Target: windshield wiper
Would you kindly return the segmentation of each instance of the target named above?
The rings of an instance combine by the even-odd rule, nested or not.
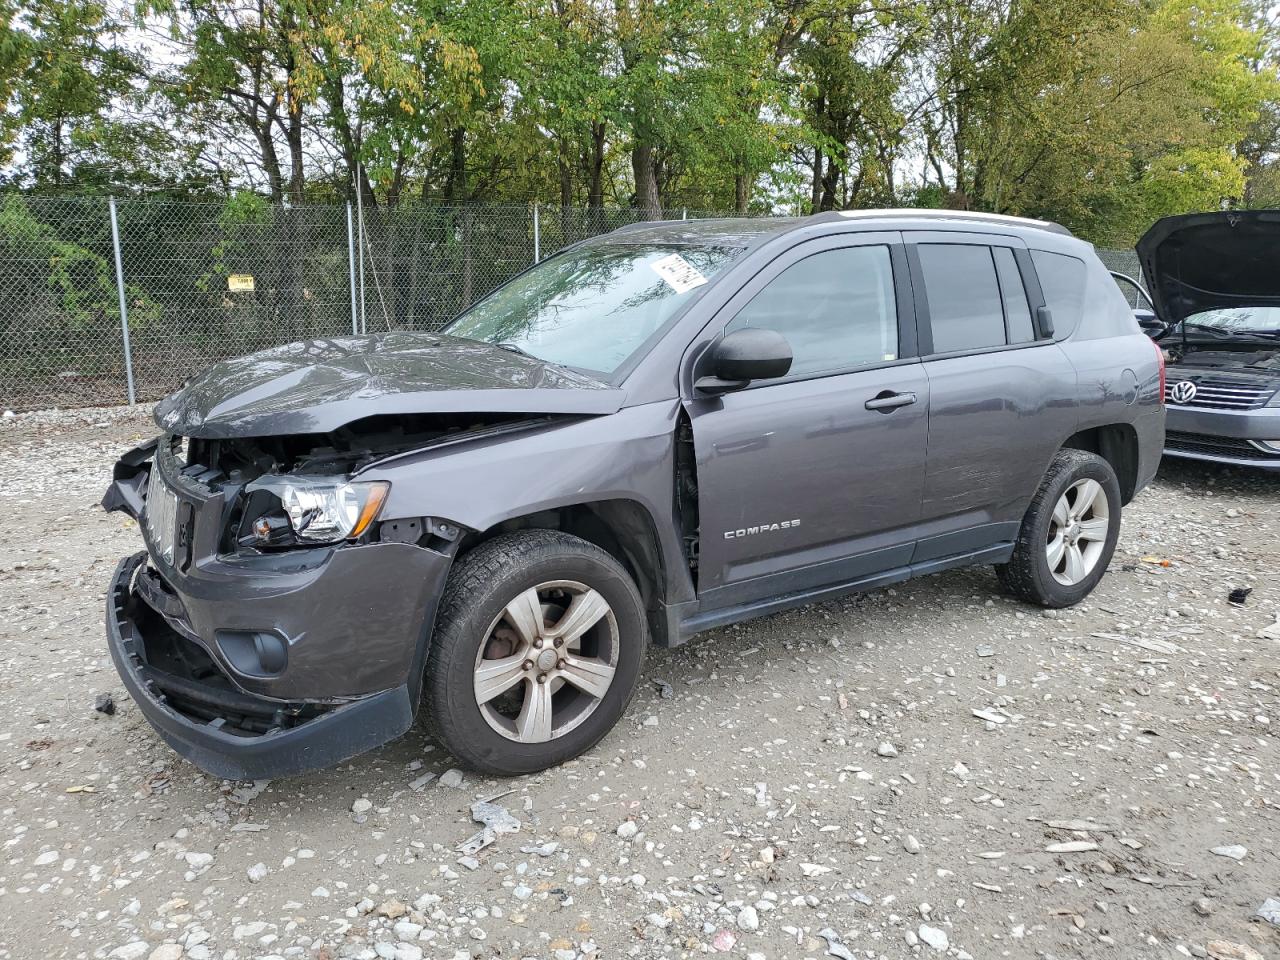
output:
[[[1194,329],[1198,332],[1205,332],[1219,339],[1234,339],[1238,338],[1247,339],[1274,340],[1280,339],[1280,332],[1268,331],[1233,330],[1213,325],[1190,321],[1183,321],[1184,329]]]
[[[525,357],[533,359],[541,359],[530,353],[526,350],[514,343],[508,342],[500,342],[492,344],[495,346],[506,351]]]

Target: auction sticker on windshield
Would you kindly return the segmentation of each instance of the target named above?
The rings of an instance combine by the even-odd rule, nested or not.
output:
[[[681,294],[709,282],[705,276],[678,254],[674,253],[650,263],[651,267],[676,293]]]

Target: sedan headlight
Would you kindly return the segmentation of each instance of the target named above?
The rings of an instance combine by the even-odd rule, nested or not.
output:
[[[246,485],[246,492],[264,491],[273,495],[280,501],[289,529],[282,532],[269,515],[254,521],[254,532],[264,545],[281,545],[291,540],[305,544],[327,544],[358,537],[365,532],[381,510],[391,486],[386,481],[354,482],[344,478],[266,475]]]

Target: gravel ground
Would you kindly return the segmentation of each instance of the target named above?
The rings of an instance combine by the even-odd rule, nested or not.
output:
[[[0,608],[4,612],[0,686],[7,717],[0,727],[0,957],[221,958],[679,957],[720,951],[732,957],[1280,957],[1280,928],[1250,917],[1267,897],[1280,897],[1280,626],[1280,478],[1175,464],[1128,511],[1113,568],[1089,602],[1053,617],[1002,596],[988,568],[951,573],[714,632],[674,652],[655,651],[629,715],[589,756],[538,776],[500,782],[461,774],[421,730],[331,771],[283,781],[232,784],[207,777],[164,747],[122,692],[101,637],[105,582],[119,557],[139,547],[133,523],[96,509],[116,452],[153,431],[146,417],[118,409],[18,416],[0,421]],[[468,860],[457,848],[478,830],[470,804],[493,797],[519,825]],[[94,712],[96,695],[115,693],[115,715]],[[1253,588],[1242,607],[1227,602],[1229,590]]]

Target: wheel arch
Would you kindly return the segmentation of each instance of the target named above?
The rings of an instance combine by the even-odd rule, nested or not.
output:
[[[1116,474],[1120,488],[1122,505],[1127,505],[1134,497],[1138,488],[1140,456],[1140,446],[1137,431],[1133,425],[1128,423],[1114,423],[1083,429],[1069,437],[1062,445],[1063,449],[1077,449],[1096,454],[1108,462]]]
[[[651,640],[660,645],[667,645],[668,620],[664,611],[668,595],[667,565],[656,522],[650,511],[638,501],[625,498],[611,498],[560,505],[510,517],[492,525],[488,529],[467,534],[460,545],[457,559],[496,536],[526,530],[551,529],[571,534],[598,546],[622,564],[634,581],[644,603]]]

